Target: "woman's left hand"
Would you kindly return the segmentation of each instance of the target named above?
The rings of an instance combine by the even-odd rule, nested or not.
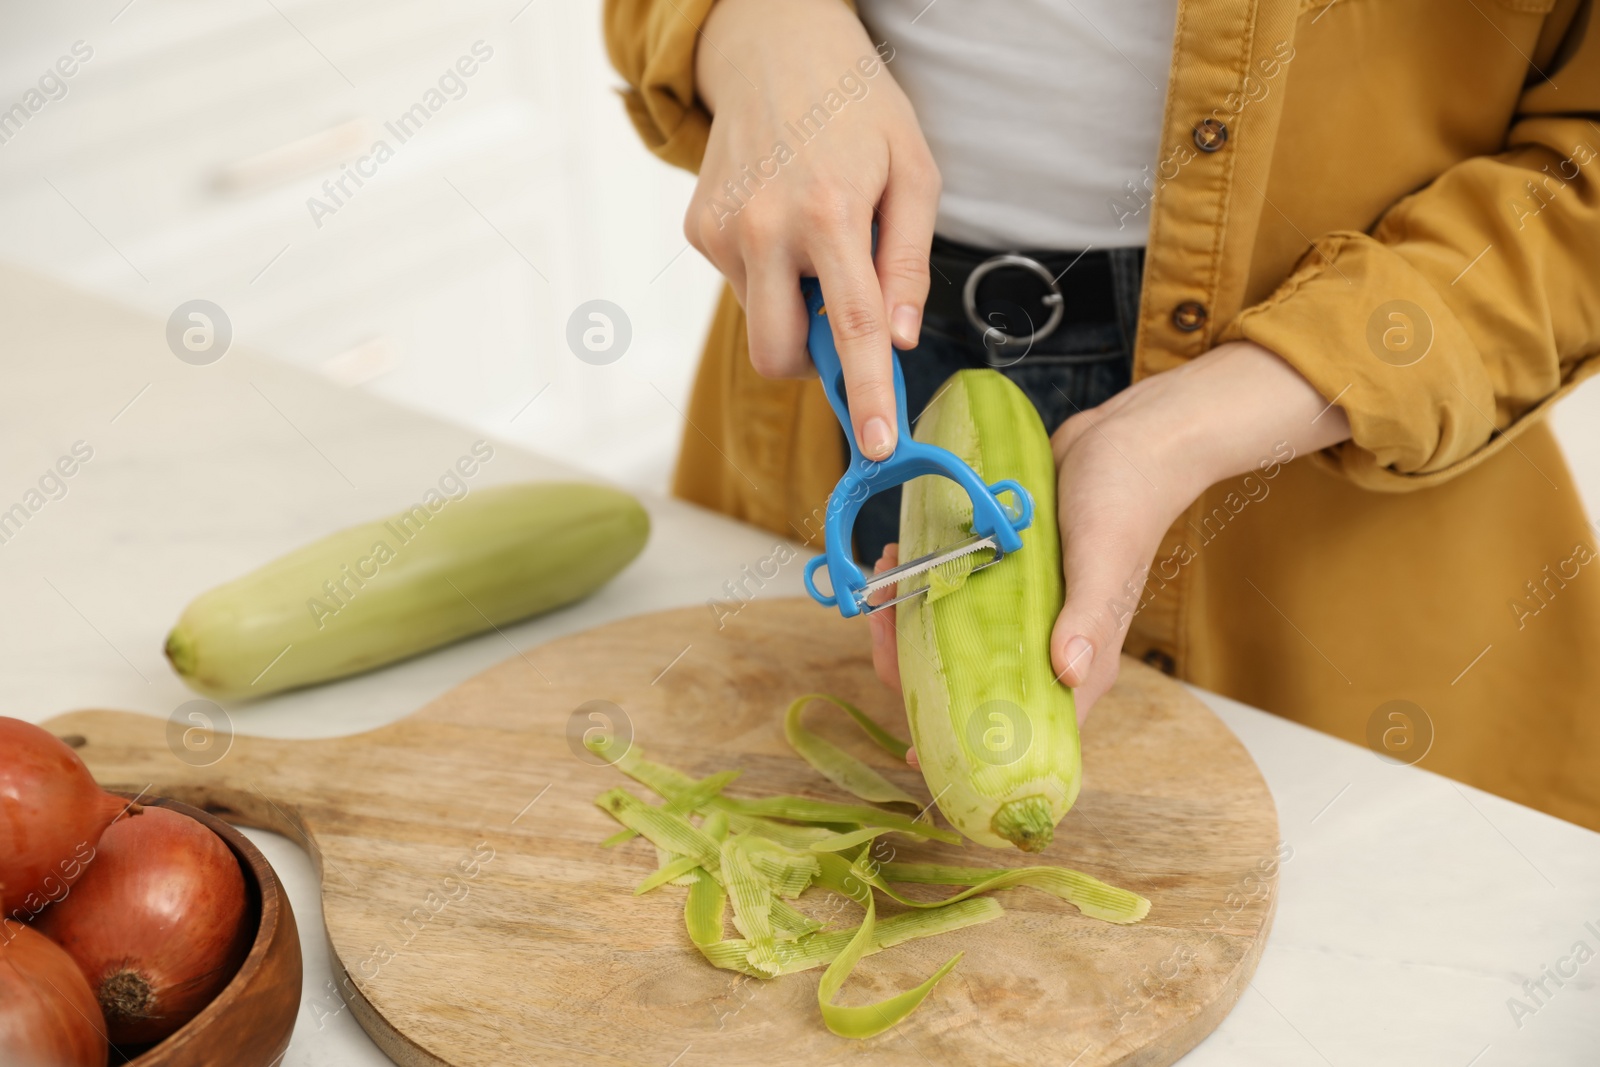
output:
[[[1271,351],[1249,342],[1227,343],[1173,370],[1141,380],[1097,407],[1071,416],[1051,437],[1058,470],[1059,517],[1067,598],[1051,635],[1051,655],[1059,680],[1074,688],[1079,721],[1117,679],[1122,645],[1141,597],[1148,571],[1163,536],[1185,509],[1209,486],[1269,463],[1328,447],[1350,438],[1345,412],[1325,400],[1298,372]],[[887,685],[900,689],[892,609],[870,614],[875,668]],[[897,560],[897,546],[890,545],[877,569],[885,569]]]

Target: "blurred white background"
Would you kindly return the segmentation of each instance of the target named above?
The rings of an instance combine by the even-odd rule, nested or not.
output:
[[[600,0],[69,0],[9,9],[0,19],[0,108],[9,108],[79,40],[94,51],[64,88],[0,146],[0,257],[165,319],[181,302],[202,297],[223,307],[243,345],[643,490],[664,490],[679,437],[690,378],[717,290],[717,275],[681,237],[680,220],[693,180],[650,157],[627,122],[600,37]],[[573,357],[564,340],[569,314],[591,298],[613,301],[632,322],[632,346],[614,365],[590,366]],[[1556,422],[1594,515],[1600,511],[1600,387],[1592,384],[1558,409]],[[494,53],[403,145],[385,127],[422,98],[479,41]],[[308,205],[380,136],[396,151],[318,225]]]
[[[654,160],[632,135],[601,40],[599,0],[94,0],[11,7],[0,19],[0,108],[9,108],[78,40],[94,51],[55,99],[0,145],[0,257],[165,318],[192,297],[220,304],[233,323],[235,345],[252,348],[641,488],[664,489],[678,440],[685,397],[718,286],[715,273],[681,237],[681,216],[693,179]],[[596,367],[574,359],[563,338],[571,310],[595,297],[617,303],[631,319],[634,340],[618,363]],[[494,53],[404,145],[384,127],[418,102],[479,40]],[[306,202],[351,164],[381,136],[396,154],[318,226]]]

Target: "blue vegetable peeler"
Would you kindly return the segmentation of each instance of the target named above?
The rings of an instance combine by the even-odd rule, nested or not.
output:
[[[1033,501],[1028,491],[1013,479],[986,485],[970,466],[948,450],[914,440],[908,420],[904,380],[898,356],[891,350],[899,429],[896,450],[884,461],[867,460],[858,449],[848,405],[843,374],[817,278],[802,278],[801,285],[809,317],[808,348],[833,409],[849,443],[851,463],[828,500],[825,524],[825,553],[808,561],[803,578],[810,595],[824,606],[837,606],[845,618],[872,612],[928,591],[926,582],[879,604],[868,603],[874,593],[974,552],[993,550],[993,558],[973,570],[991,566],[1022,547],[1020,533],[1033,519]],[[973,505],[973,534],[962,541],[868,578],[853,556],[852,536],[855,520],[864,501],[873,494],[923,475],[941,475],[962,485]],[[826,566],[831,594],[817,589],[816,573]],[[999,499],[1002,493],[1011,493],[1015,503],[1009,507]]]

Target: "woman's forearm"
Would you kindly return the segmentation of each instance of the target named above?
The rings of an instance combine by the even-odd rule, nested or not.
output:
[[[1224,344],[1171,371],[1147,378],[1085,415],[1062,426],[1053,441],[1059,464],[1069,447],[1093,427],[1093,432],[1112,435],[1118,446],[1147,459],[1145,465],[1169,483],[1179,511],[1211,485],[1251,470],[1286,443],[1296,456],[1329,447],[1350,438],[1350,427],[1343,409],[1329,402],[1287,362],[1257,344],[1237,342]]]

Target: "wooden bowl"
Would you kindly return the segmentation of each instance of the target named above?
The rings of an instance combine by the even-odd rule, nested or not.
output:
[[[256,934],[246,958],[231,981],[201,1012],[175,1033],[127,1061],[113,1049],[111,1063],[140,1067],[269,1067],[278,1063],[288,1046],[298,1015],[302,986],[302,959],[297,927],[288,896],[265,857],[241,832],[215,815],[173,800],[140,796],[139,804],[168,808],[199,821],[224,841],[238,860],[245,877],[248,902],[247,921],[256,924]],[[119,796],[134,800],[134,794],[117,792]]]

